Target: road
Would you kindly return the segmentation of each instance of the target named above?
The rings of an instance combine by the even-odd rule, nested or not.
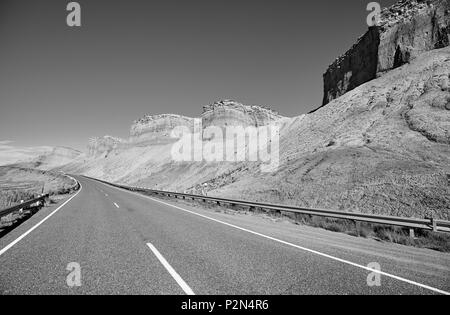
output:
[[[187,204],[158,200],[123,190],[83,177],[76,177],[83,188],[64,204],[44,209],[0,240],[0,294],[243,294],[442,294],[450,291],[450,255],[429,250],[383,243],[284,222],[278,222],[252,215],[235,215],[191,207]],[[373,273],[367,266],[371,263],[379,264],[382,273]],[[74,276],[71,262],[80,266],[80,273]],[[68,278],[81,280],[74,287]],[[374,281],[372,286],[368,285],[368,277]]]

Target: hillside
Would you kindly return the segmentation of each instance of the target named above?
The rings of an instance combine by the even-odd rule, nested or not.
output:
[[[60,147],[50,147],[47,152],[46,150],[40,154],[33,157],[23,160],[14,161],[13,163],[9,163],[7,166],[19,167],[21,168],[41,170],[52,170],[66,165],[72,163],[83,163],[87,160],[85,154],[77,150],[71,148],[58,146]]]
[[[128,140],[109,136],[93,138],[90,142],[88,148],[89,153],[86,161],[74,161],[59,169],[72,173],[77,173],[112,181],[130,184],[136,184],[173,190],[183,191],[198,184],[232,172],[243,167],[245,163],[174,162],[172,159],[171,150],[175,142],[180,139],[171,137],[171,132],[175,126],[185,126],[193,130],[194,118],[187,117],[171,114],[164,115],[147,115],[135,121],[130,128],[130,136]],[[210,126],[259,126],[282,122],[285,118],[267,108],[256,106],[247,106],[235,101],[226,100],[204,106],[202,114],[197,120],[201,122],[204,129]]]
[[[9,144],[9,141],[0,141],[0,166],[3,166],[18,163],[23,163],[30,162],[37,159],[40,156],[49,154],[53,148],[45,146],[39,147],[19,147]]]
[[[450,47],[423,54],[411,63],[391,71],[377,79],[360,86],[299,121],[292,120],[282,132],[280,150],[282,165],[277,172],[268,174],[259,173],[256,167],[235,175],[233,180],[229,178],[211,182],[211,194],[252,200],[278,202],[303,206],[421,217],[434,216],[450,220]]]
[[[120,183],[176,191],[184,191],[259,201],[265,201],[311,207],[337,209],[403,216],[450,218],[450,91],[449,0],[402,1],[383,11],[381,23],[378,27],[369,29],[350,49],[330,66],[324,76],[324,105],[312,113],[292,118],[284,117],[264,106],[249,106],[227,100],[204,106],[202,116],[197,119],[172,114],[158,115],[146,115],[131,125],[129,140],[109,136],[91,139],[87,160],[79,158],[62,167],[64,171],[86,175]],[[183,126],[193,131],[195,122],[200,120],[204,128],[214,125],[224,129],[228,126],[278,126],[280,130],[279,145],[280,165],[275,171],[268,173],[261,172],[261,162],[175,162],[170,152],[178,139],[170,136],[174,127]],[[202,143],[213,144],[215,140],[203,136]]]
[[[85,164],[71,166],[71,171],[118,182],[155,188],[181,191],[206,192],[210,195],[293,204],[301,206],[349,210],[407,216],[450,218],[450,78],[450,47],[424,53],[410,63],[386,73],[380,77],[360,86],[328,104],[314,113],[294,118],[276,118],[281,127],[280,154],[280,168],[274,173],[262,173],[257,162],[231,163],[208,163],[204,162],[178,163],[172,161],[170,151],[174,141],[170,142],[166,135],[159,138],[168,140],[144,146],[131,146],[111,151],[108,157],[92,158]]]
[[[60,174],[38,170],[7,166],[0,166],[0,210],[16,204],[22,200],[29,200],[35,198],[41,194],[59,195],[69,193],[74,187],[74,182],[69,178]]]

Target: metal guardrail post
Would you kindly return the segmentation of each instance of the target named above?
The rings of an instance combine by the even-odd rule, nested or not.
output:
[[[360,236],[361,232],[361,222],[356,220],[353,222],[355,223],[355,227],[357,235],[358,236]]]
[[[437,226],[437,222],[435,218],[431,218],[431,221],[433,232],[437,232],[438,231]]]

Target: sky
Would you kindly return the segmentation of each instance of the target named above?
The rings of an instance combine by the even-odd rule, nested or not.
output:
[[[0,0],[0,140],[8,144],[8,148],[15,146],[66,146],[85,151],[89,137],[110,135],[127,138],[132,122],[145,114],[171,113],[199,117],[203,106],[224,99],[232,99],[250,105],[265,105],[286,116],[299,116],[321,105],[323,94],[322,76],[329,64],[353,45],[357,38],[367,30],[366,17],[368,0],[317,0],[311,1],[289,0],[122,0],[80,0],[82,26],[71,28],[66,23],[68,0]],[[378,1],[383,8],[397,1],[392,0]]]

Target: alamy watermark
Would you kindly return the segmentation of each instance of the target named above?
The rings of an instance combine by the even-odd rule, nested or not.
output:
[[[79,263],[75,262],[72,262],[67,265],[66,270],[70,272],[69,273],[66,278],[66,283],[69,287],[73,288],[74,287],[79,287],[82,285],[81,282],[81,267]]]
[[[77,2],[71,2],[67,4],[66,10],[70,12],[67,16],[66,22],[69,27],[81,27],[81,5]],[[367,6],[367,11],[371,11],[367,18],[366,22],[369,27],[378,26],[380,21],[381,11],[381,5],[377,2],[370,2]]]
[[[370,287],[375,287],[373,286],[380,287],[381,285],[381,267],[379,263],[373,262],[368,264],[367,268],[368,268],[374,271],[370,273],[369,274],[367,278],[367,285]]]
[[[81,7],[79,3],[77,2],[71,2],[67,4],[66,10],[71,12],[67,15],[66,22],[69,27],[80,27],[81,25]]]
[[[370,2],[367,6],[367,11],[371,11],[369,15],[367,17],[367,24],[369,27],[378,26],[380,22],[381,11],[381,7],[379,3],[377,2]]]
[[[277,170],[279,166],[279,152],[280,130],[279,126],[271,125],[257,127],[253,126],[244,127],[240,126],[228,126],[224,127],[214,126],[202,127],[201,119],[195,119],[193,130],[186,126],[178,126],[173,129],[171,133],[171,138],[176,138],[179,140],[172,146],[171,155],[174,162],[260,162],[260,170],[263,172],[272,172]]]

